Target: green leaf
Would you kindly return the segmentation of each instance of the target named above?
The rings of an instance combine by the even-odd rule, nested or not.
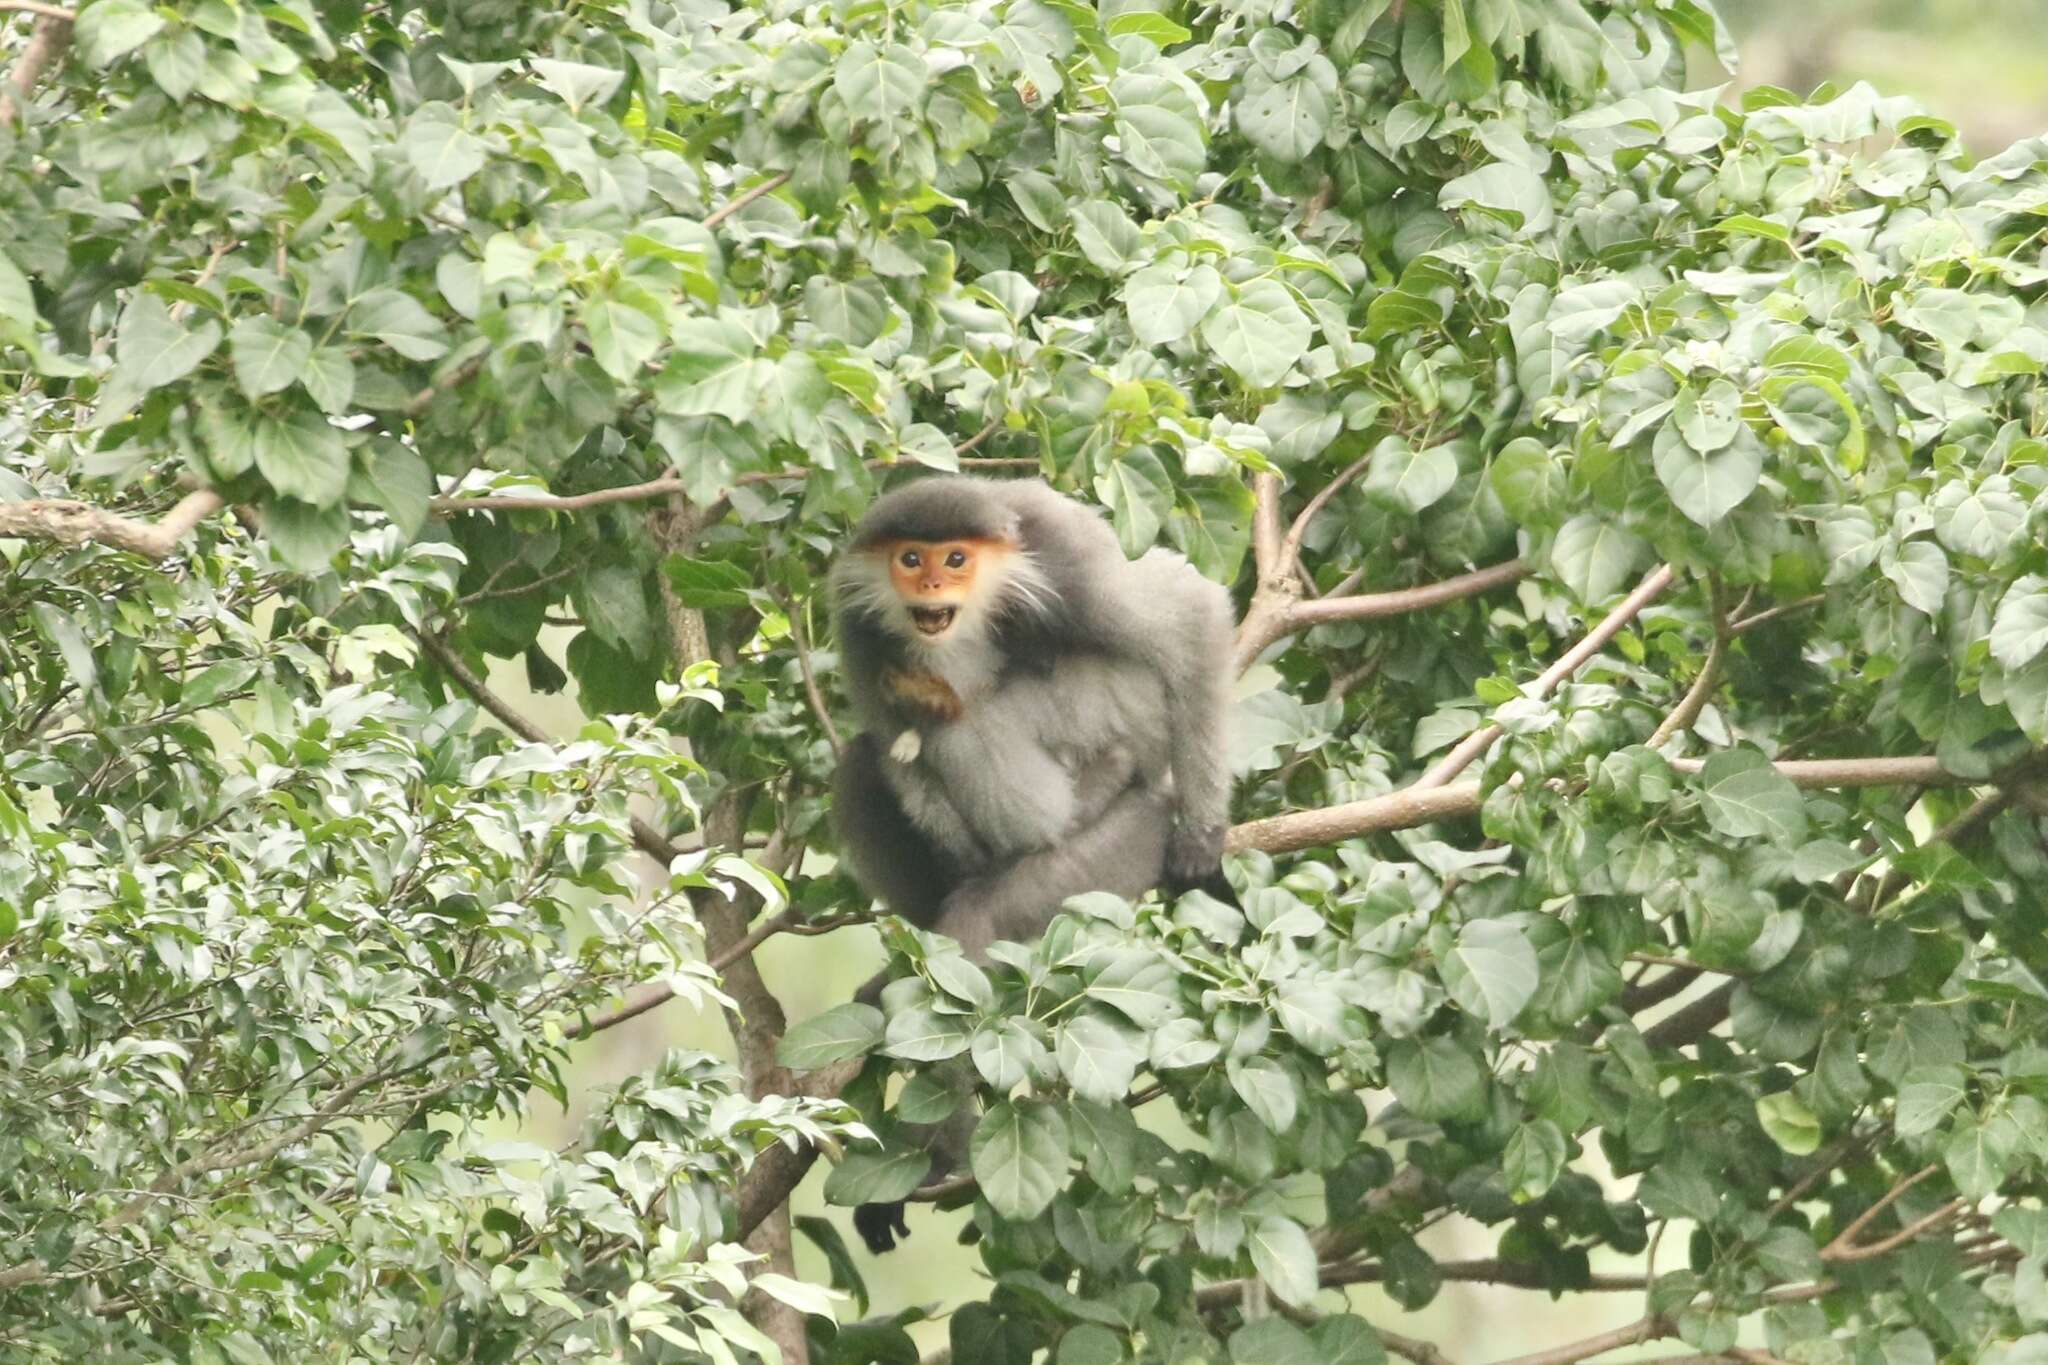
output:
[[[1712,527],[1745,500],[1757,487],[1762,477],[1764,449],[1760,441],[1737,423],[1739,435],[1731,433],[1731,440],[1715,453],[1703,453],[1681,434],[1677,417],[1660,428],[1653,442],[1653,462],[1658,478],[1670,494],[1674,505],[1689,519],[1704,527]],[[1697,419],[1693,425],[1700,428],[1708,424]]]
[[[483,142],[461,125],[459,112],[439,102],[426,104],[414,112],[397,144],[406,162],[431,190],[452,189],[478,172],[484,166],[486,151]]]
[[[1235,125],[1256,148],[1279,161],[1290,163],[1302,161],[1312,154],[1322,142],[1333,121],[1337,81],[1335,72],[1326,58],[1314,54],[1300,73],[1283,80],[1272,80],[1255,67],[1248,75],[1234,107]]]
[[[1311,324],[1286,287],[1272,278],[1257,278],[1240,287],[1235,298],[1211,311],[1201,323],[1200,334],[1205,343],[1246,385],[1260,389],[1278,384],[1307,350],[1311,336]]]
[[[1172,483],[1158,457],[1148,449],[1141,448],[1112,463],[1095,482],[1095,493],[1109,511],[1126,556],[1135,557],[1155,543],[1165,518],[1174,505]]]
[[[1307,1333],[1283,1317],[1275,1315],[1252,1321],[1231,1335],[1228,1345],[1230,1365],[1326,1365]]]
[[[1108,200],[1094,199],[1071,205],[1069,213],[1076,242],[1089,262],[1105,274],[1121,275],[1142,250],[1142,239],[1138,229],[1118,205]]]
[[[1388,1051],[1387,1082],[1405,1109],[1422,1119],[1474,1118],[1484,1099],[1484,1077],[1477,1060],[1450,1037],[1436,1037],[1425,1040],[1403,1039],[1395,1041]]]
[[[1291,1219],[1276,1215],[1262,1218],[1251,1228],[1247,1243],[1253,1265],[1260,1279],[1286,1304],[1305,1308],[1312,1302],[1319,1286],[1317,1259],[1312,1245],[1303,1229]]]
[[[353,399],[355,382],[355,367],[347,352],[342,347],[324,346],[313,348],[309,353],[303,367],[296,377],[323,412],[333,416],[348,412]]]
[[[1419,513],[1444,498],[1456,484],[1459,471],[1455,444],[1444,444],[1417,451],[1401,436],[1391,435],[1382,439],[1373,451],[1362,491],[1410,514]]]
[[[959,1016],[942,1014],[926,1006],[917,1006],[890,1014],[885,1033],[885,1051],[888,1055],[912,1061],[933,1062],[957,1055],[967,1049],[970,1041],[964,1022]]]
[[[1914,540],[1900,547],[1895,555],[1880,553],[1880,567],[1907,605],[1929,616],[1940,614],[1947,595],[1950,567],[1946,556],[1939,546],[1930,541]]]
[[[2027,574],[2015,582],[2000,601],[1990,629],[1989,647],[1992,658],[2005,668],[2018,669],[2039,655],[2048,645],[2048,578]]]
[[[1111,17],[1105,28],[1111,37],[1140,36],[1163,48],[1178,43],[1188,41],[1192,36],[1191,32],[1159,13],[1148,11],[1128,11]]]
[[[1519,1127],[1510,1138],[1502,1159],[1502,1175],[1507,1182],[1511,1198],[1518,1204],[1533,1202],[1548,1192],[1564,1168],[1568,1153],[1567,1139],[1557,1125],[1546,1119],[1538,1118]]]
[[[219,324],[209,319],[189,329],[172,319],[164,303],[151,292],[138,290],[131,296],[116,330],[116,364],[95,405],[93,426],[106,426],[130,412],[149,392],[170,384],[190,373],[216,349],[223,335]]]
[[[1133,334],[1146,346],[1160,346],[1191,336],[1224,291],[1224,282],[1215,269],[1207,264],[1181,267],[1161,262],[1135,272],[1125,282],[1121,294]]]
[[[1001,1100],[991,1107],[976,1129],[970,1146],[970,1166],[983,1197],[998,1214],[1008,1219],[1030,1219],[1044,1211],[1065,1185],[1068,1165],[1068,1133],[1064,1119],[1053,1106],[1027,1101]]]
[[[801,1070],[811,1070],[870,1052],[882,1041],[884,1022],[881,1012],[874,1007],[850,1001],[792,1027],[778,1043],[777,1058],[782,1065]]]
[[[1673,419],[1686,444],[1701,455],[1709,455],[1727,446],[1742,427],[1742,398],[1740,390],[1725,378],[1715,377],[1703,392],[1689,383],[1680,386],[1674,401]]]
[[[1470,207],[1484,210],[1504,221],[1522,237],[1549,231],[1555,217],[1549,187],[1540,176],[1523,165],[1497,162],[1447,182],[1439,193],[1439,205],[1446,209]]]
[[[827,1203],[843,1207],[855,1206],[866,1203],[885,1203],[904,1199],[922,1184],[931,1165],[931,1154],[920,1150],[849,1153],[843,1157],[827,1177],[823,1192]]]
[[[302,330],[260,315],[240,319],[227,337],[236,380],[243,393],[252,399],[280,391],[302,377],[313,350],[312,339]]]
[[[1178,974],[1171,964],[1153,952],[1131,948],[1115,951],[1106,964],[1092,976],[1084,990],[1087,995],[1110,1006],[1140,1029],[1153,1029],[1182,1014]]]
[[[590,342],[592,355],[607,373],[622,381],[635,382],[641,368],[656,352],[664,339],[664,325],[641,307],[609,295],[600,295],[584,301],[580,317]]]
[[[281,415],[257,413],[249,425],[256,466],[276,492],[316,507],[339,502],[347,487],[351,461],[341,433],[319,413],[294,409]]]
[[[1819,1119],[1791,1091],[1783,1091],[1761,1097],[1755,1102],[1758,1119],[1765,1131],[1783,1150],[1794,1155],[1809,1155],[1819,1148],[1823,1135]]]
[[[743,606],[749,603],[753,580],[741,566],[726,561],[693,559],[686,556],[672,555],[663,562],[663,570],[681,603],[695,609],[715,609]]]
[[[380,505],[408,536],[416,535],[427,519],[433,486],[432,472],[414,450],[388,438],[379,438],[368,446],[355,474],[351,476],[350,492]]]
[[[1894,1126],[1901,1138],[1918,1137],[1934,1131],[1965,1098],[1966,1093],[1962,1073],[1955,1068],[1946,1066],[1915,1067],[1903,1077],[1898,1087]]]
[[[1797,847],[1805,838],[1807,823],[1804,801],[1793,781],[1776,770],[1764,755],[1750,748],[1718,752],[1707,759],[1699,777],[1702,807],[1711,826],[1721,834],[1734,838],[1765,837],[1787,849]]]
[[[926,87],[925,67],[910,50],[894,43],[882,48],[865,39],[852,42],[832,65],[833,87],[855,121],[890,125],[916,106]]]
[[[1471,920],[1460,929],[1456,945],[1441,964],[1441,976],[1450,995],[1466,1012],[1485,1018],[1495,1030],[1507,1027],[1519,1014],[1536,992],[1539,976],[1537,954],[1520,928],[1502,919]]]
[[[1228,1069],[1232,1087],[1247,1106],[1272,1133],[1281,1136],[1293,1129],[1300,1102],[1300,1096],[1293,1076],[1271,1058],[1255,1056],[1232,1064]]]
[[[79,7],[70,38],[89,67],[102,68],[142,45],[165,27],[166,20],[138,0],[95,0]]]
[[[1588,605],[1602,602],[1621,588],[1629,576],[1648,558],[1648,546],[1633,534],[1588,512],[1573,518],[1560,529],[1551,548],[1551,563],[1560,581]]]
[[[1146,1052],[1141,1037],[1101,1014],[1092,1011],[1075,1016],[1064,1023],[1056,1035],[1055,1052],[1061,1072],[1078,1096],[1104,1102],[1120,1100],[1127,1094],[1138,1067],[1144,1063]]]

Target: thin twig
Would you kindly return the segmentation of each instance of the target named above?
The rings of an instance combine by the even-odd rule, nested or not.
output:
[[[1654,750],[1690,728],[1698,718],[1719,681],[1732,633],[1726,614],[1719,605],[1717,592],[1710,592],[1710,612],[1714,628],[1711,644],[1698,676],[1680,703],[1660,724],[1647,742],[1647,747]]]
[[[1669,563],[1652,570],[1626,598],[1526,691],[1533,697],[1542,698],[1578,670],[1670,585],[1676,572]],[[1472,734],[1417,779],[1416,787],[1439,787],[1451,781],[1502,736],[1504,728],[1493,723]]]
[[[789,602],[786,608],[808,702],[824,733],[836,758],[843,754],[843,743],[826,705],[814,670],[806,628],[803,623],[803,605]]]
[[[771,192],[790,180],[791,172],[781,172],[740,193],[702,220],[702,226],[707,229],[712,228],[763,196]]]
[[[1327,482],[1305,505],[1289,527],[1277,550],[1276,572],[1290,572],[1298,564],[1300,549],[1311,522],[1335,496],[1356,479],[1370,464],[1372,457],[1369,452],[1353,462]]]
[[[1821,1250],[1823,1260],[1840,1256],[1855,1246],[1857,1239],[1868,1226],[1898,1199],[1919,1183],[1937,1173],[1941,1168],[1940,1163],[1931,1163],[1899,1181],[1873,1204],[1859,1215]]]
[[[1729,628],[1732,634],[1741,634],[1772,619],[1823,603],[1827,600],[1827,594],[1816,594],[1773,607],[1733,622]]]
[[[75,12],[60,6],[44,3],[39,0],[0,0],[0,12],[17,12],[34,14],[68,23],[75,22]]]

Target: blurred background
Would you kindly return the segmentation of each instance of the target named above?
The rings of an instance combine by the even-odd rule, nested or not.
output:
[[[1970,151],[1979,158],[1995,153],[2016,140],[2048,131],[2048,0],[1733,0],[1719,0],[1718,6],[1737,40],[1743,64],[1735,85],[1774,84],[1804,95],[1821,82],[1867,80],[1885,94],[1910,95],[1959,128]]]
[[[1957,126],[1974,157],[1988,156],[2020,138],[2048,132],[2048,0],[1719,0],[1743,58],[1729,93],[1760,83],[1781,86],[1803,95],[1827,80],[1843,86],[1866,79],[1884,93],[1910,95]],[[1423,1312],[1406,1313],[1369,1287],[1351,1290],[1356,1309],[1390,1330],[1432,1341],[1457,1361],[1484,1361],[1548,1347],[1637,1319],[1644,1309],[1640,1293],[1589,1295],[1555,1303],[1542,1293],[1451,1283]],[[878,1314],[920,1303],[937,1304],[973,1291],[979,1259],[954,1240],[966,1217],[915,1207],[909,1244],[882,1261],[858,1252]],[[818,938],[776,938],[763,953],[763,973],[787,1005],[792,1024],[844,1000],[883,960],[872,931],[861,928]],[[679,1002],[583,1044],[571,1093],[588,1094],[656,1062],[670,1046],[732,1055],[722,1023],[689,1013]],[[532,696],[518,662],[494,670],[492,685],[557,735],[574,734],[581,718],[568,696]],[[1483,1258],[1496,1253],[1491,1230],[1450,1218],[1429,1231],[1423,1242],[1441,1259]],[[572,1138],[582,1123],[581,1109],[563,1113],[537,1095],[529,1136],[553,1143]],[[824,1208],[821,1166],[796,1196],[798,1213],[825,1213],[857,1248],[846,1211]],[[828,1274],[822,1257],[799,1236],[799,1265],[806,1278],[822,1282]],[[1663,1270],[1682,1265],[1686,1238],[1676,1229],[1664,1239]],[[1601,1361],[1672,1355],[1676,1342],[1602,1356]],[[918,1333],[928,1350],[945,1344],[945,1324],[936,1321]],[[1697,75],[1702,86],[1728,79],[1709,58]],[[1590,1147],[1578,1168],[1605,1178],[1597,1148]],[[1640,1271],[1641,1264],[1596,1263],[1595,1271]]]

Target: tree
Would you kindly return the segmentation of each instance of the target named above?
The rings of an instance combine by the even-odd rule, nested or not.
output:
[[[18,1359],[916,1360],[913,1312],[869,1322],[793,1274],[787,1196],[823,1149],[835,1203],[908,1193],[925,1169],[898,1126],[982,1103],[971,1168],[928,1196],[969,1201],[987,1293],[941,1310],[956,1360],[1442,1360],[1333,1291],[1371,1281],[1412,1307],[1450,1280],[1642,1296],[1634,1324],[1520,1358],[1559,1365],[1666,1337],[1725,1360],[2048,1359],[2042,744],[2048,741],[2044,221],[2048,143],[1968,164],[1948,125],[1865,88],[1750,92],[1739,111],[1681,89],[1686,51],[1724,46],[1712,9],[1696,0],[1404,0],[811,5],[44,5],[15,0],[0,156],[0,365],[7,372],[0,635],[0,1345]],[[936,940],[888,926],[907,984],[790,1026],[750,955],[771,934],[826,932],[867,910],[830,866],[821,798],[835,746],[821,570],[873,489],[913,466],[1036,470],[1100,503],[1132,553],[1163,541],[1242,593],[1238,908],[1093,897],[983,972]],[[483,1122],[561,1084],[566,1045],[680,994],[727,1003],[739,1066],[678,1054],[608,1097],[567,1151],[499,1140]],[[522,658],[534,691],[574,686],[590,725],[556,740],[484,684],[484,657]],[[1416,1237],[1451,1212],[1499,1231],[1496,1257],[1440,1263]],[[807,1226],[858,1301],[858,1269],[828,1225]],[[1647,1253],[1638,1274],[1593,1273],[1603,1252]]]

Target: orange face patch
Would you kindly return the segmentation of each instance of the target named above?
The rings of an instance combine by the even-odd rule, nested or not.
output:
[[[942,637],[953,625],[961,607],[969,601],[979,580],[993,572],[1012,547],[1004,541],[962,539],[945,541],[896,540],[876,546],[876,552],[887,562],[892,588],[909,609],[917,631],[930,638]]]

